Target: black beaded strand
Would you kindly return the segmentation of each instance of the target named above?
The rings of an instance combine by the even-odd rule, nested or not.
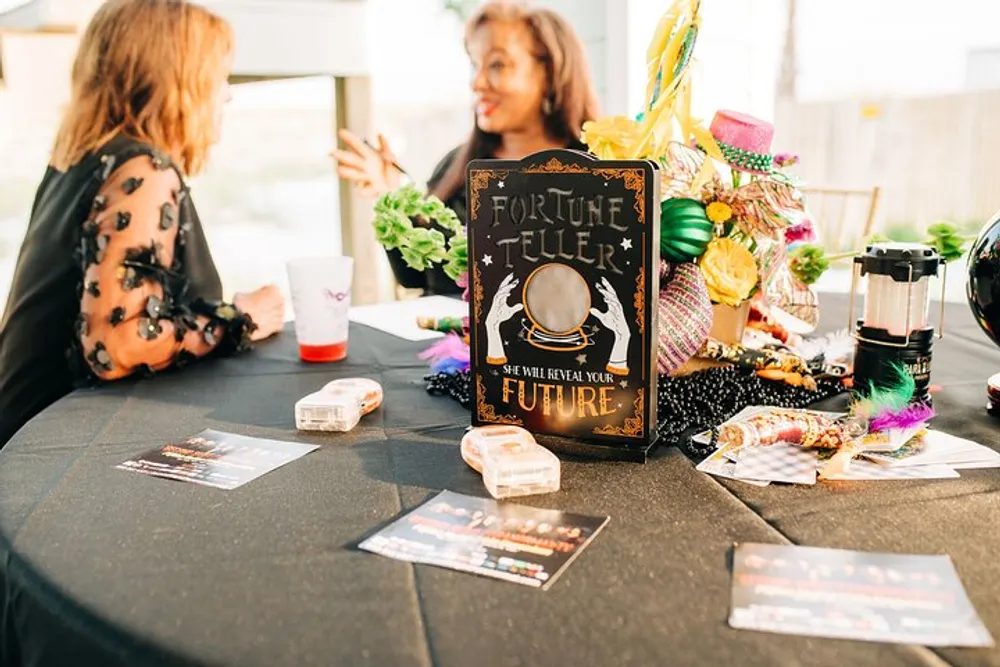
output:
[[[781,382],[762,378],[752,371],[733,366],[708,369],[683,376],[660,376],[658,386],[658,411],[661,437],[665,445],[676,445],[692,459],[701,459],[716,449],[719,425],[732,417],[741,410],[753,404],[787,408],[805,408],[812,404],[843,393],[845,389],[838,379],[818,379],[816,391],[812,391]],[[449,396],[468,409],[472,402],[472,378],[469,372],[431,374],[425,377],[428,392],[434,395]],[[707,445],[696,444],[690,436],[707,429],[712,429],[712,437]]]

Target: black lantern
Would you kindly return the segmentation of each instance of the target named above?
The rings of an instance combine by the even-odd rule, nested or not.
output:
[[[972,247],[968,256],[967,299],[978,324],[994,343],[1000,346],[1000,211],[986,223]],[[990,378],[987,389],[988,406],[994,414],[1000,414],[1000,373]]]
[[[857,322],[854,374],[855,391],[866,392],[873,388],[888,388],[896,382],[893,366],[903,366],[915,379],[914,402],[928,402],[933,338],[942,336],[944,304],[943,296],[944,280],[942,284],[941,315],[937,335],[928,322],[930,299],[929,282],[944,264],[934,248],[920,244],[890,242],[870,245],[862,255],[855,257],[849,312],[849,321],[854,318],[854,296],[859,278],[867,277],[864,317]]]

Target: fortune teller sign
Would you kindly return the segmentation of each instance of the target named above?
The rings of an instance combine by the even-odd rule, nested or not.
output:
[[[470,342],[474,400],[473,423],[479,425],[503,423],[524,426],[552,448],[612,458],[643,460],[655,441],[657,421],[655,356],[659,253],[659,180],[655,164],[646,160],[604,161],[577,150],[542,151],[519,161],[475,160],[468,166],[468,243],[471,296]]]

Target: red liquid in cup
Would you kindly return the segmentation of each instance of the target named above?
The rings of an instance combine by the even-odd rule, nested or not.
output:
[[[299,345],[300,357],[303,361],[312,362],[330,362],[343,360],[347,356],[348,340],[343,342],[326,345]]]

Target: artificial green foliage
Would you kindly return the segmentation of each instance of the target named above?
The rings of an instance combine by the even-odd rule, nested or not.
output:
[[[957,227],[945,222],[940,222],[927,228],[928,239],[927,244],[935,248],[943,261],[948,262],[961,258],[965,251],[964,247],[969,239],[959,235]]]
[[[817,245],[803,245],[790,252],[790,268],[797,277],[807,284],[814,283],[833,262],[852,258],[863,253],[864,249],[829,256]],[[945,221],[929,226],[926,230],[927,239],[924,244],[935,248],[943,261],[948,262],[961,258],[967,249],[967,245],[976,237],[960,236],[956,227]],[[865,240],[864,247],[875,244],[892,242],[891,237],[877,231]]]
[[[468,263],[468,257],[467,238],[465,234],[456,234],[449,239],[449,248],[446,257],[447,260],[444,266],[444,270],[447,276],[453,280],[457,280],[461,275],[467,271]]]
[[[463,226],[457,215],[438,198],[432,195],[427,195],[410,184],[381,196],[375,204],[373,224],[377,241],[386,249],[398,249],[407,265],[418,271],[424,271],[439,263],[446,261],[445,270],[453,279],[466,270],[467,258]],[[448,239],[442,229],[451,234]],[[450,274],[458,269],[456,276]]]
[[[803,244],[792,250],[789,254],[789,268],[798,279],[805,284],[814,284],[827,269],[830,263],[823,248],[812,244]]]
[[[387,249],[399,248],[405,245],[407,236],[414,229],[410,218],[396,210],[386,210],[380,214],[376,213],[376,220],[374,225],[376,238],[381,245]]]
[[[445,238],[441,231],[421,227],[417,227],[408,235],[406,244],[400,247],[400,251],[407,264],[412,268],[419,271],[423,271],[442,261],[446,257]]]

